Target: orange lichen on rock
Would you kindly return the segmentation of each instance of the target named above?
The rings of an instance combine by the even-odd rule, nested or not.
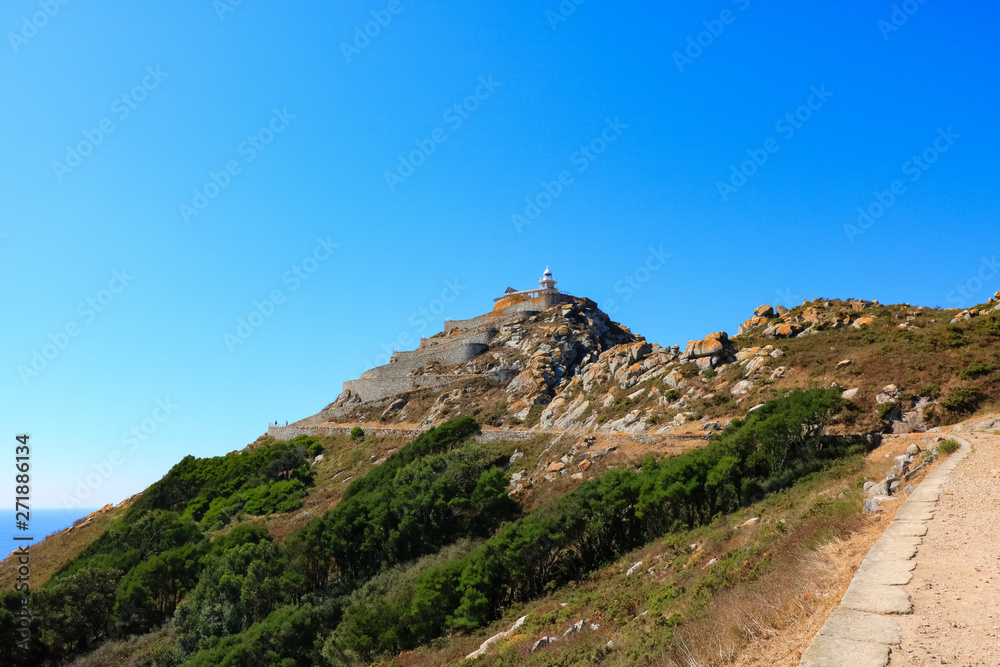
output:
[[[686,347],[685,355],[689,357],[703,357],[721,353],[725,348],[728,341],[728,334],[725,332],[717,332],[708,335],[703,339],[699,341],[689,341]]]

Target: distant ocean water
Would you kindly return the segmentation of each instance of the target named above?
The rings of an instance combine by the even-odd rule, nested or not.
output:
[[[8,554],[20,546],[26,544],[31,545],[40,542],[47,536],[65,529],[94,510],[77,508],[71,509],[32,509],[30,513],[29,530],[25,531],[18,530],[15,526],[15,510],[0,510],[0,559],[6,558]],[[17,541],[13,539],[15,535],[35,537],[33,542]]]

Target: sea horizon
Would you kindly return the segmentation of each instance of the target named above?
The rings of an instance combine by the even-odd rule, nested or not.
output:
[[[28,529],[23,531],[16,529],[16,510],[0,510],[0,549],[2,549],[2,557],[5,558],[20,546],[37,544],[47,537],[66,529],[76,521],[85,517],[98,508],[32,508],[29,515]],[[33,537],[33,541],[15,540],[14,537]]]

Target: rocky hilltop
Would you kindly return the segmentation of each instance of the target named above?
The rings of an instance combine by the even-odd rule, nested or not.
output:
[[[759,305],[731,338],[725,331],[712,332],[683,346],[654,344],[608,317],[595,302],[556,291],[553,284],[536,291],[508,291],[491,312],[468,320],[446,322],[441,333],[423,340],[416,351],[394,353],[391,363],[370,370],[346,384],[340,396],[318,414],[291,425],[295,428],[358,424],[423,429],[459,415],[472,415],[491,426],[508,429],[662,435],[705,434],[721,429],[728,421],[793,388],[839,384],[859,408],[854,427],[901,433],[925,430],[954,419],[998,392],[989,380],[970,388],[965,381],[990,376],[992,371],[977,373],[970,353],[971,339],[995,326],[999,293],[982,306],[961,311],[899,305],[887,306],[868,300],[815,299],[794,307]],[[916,353],[924,362],[903,364],[901,360]]]
[[[22,594],[11,591],[0,606],[0,663],[16,665],[186,664],[435,665],[661,665],[717,664],[723,649],[738,664],[796,664],[835,600],[848,600],[852,576],[893,515],[961,444],[948,435],[1000,429],[995,404],[999,397],[1000,297],[964,311],[820,298],[789,308],[759,305],[732,336],[718,330],[681,345],[654,344],[612,320],[591,300],[559,292],[548,270],[536,290],[507,290],[490,312],[468,320],[446,321],[442,332],[354,380],[321,412],[220,457],[182,459],[151,487],[115,507],[108,506],[31,548],[33,636],[28,652],[14,652],[14,625]],[[992,536],[994,507],[970,514],[976,497],[957,500],[968,534]],[[16,552],[0,564],[0,578],[12,589],[23,563]],[[966,581],[982,584],[978,562]],[[982,480],[969,478],[969,490],[981,490]],[[867,601],[886,598],[882,585]],[[990,458],[973,473],[995,468]]]

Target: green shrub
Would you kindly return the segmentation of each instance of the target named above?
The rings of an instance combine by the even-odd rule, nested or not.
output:
[[[350,440],[354,441],[363,439],[365,434],[362,428],[356,425],[350,432]]]
[[[627,399],[622,400],[617,402],[613,405],[611,409],[613,413],[619,416],[623,416],[630,411],[631,406],[632,402]]]
[[[877,411],[878,415],[881,420],[886,420],[893,411],[893,410],[899,406],[898,402],[889,401],[877,405]]]
[[[987,364],[980,362],[974,362],[958,373],[958,377],[963,380],[974,379],[991,373],[996,369],[995,365],[991,363]]]
[[[712,378],[716,377],[717,373],[717,371],[711,368],[709,368],[702,372],[703,377],[711,379]]]
[[[961,445],[956,441],[952,439],[949,439],[942,442],[938,445],[938,453],[944,455],[948,455],[960,449]]]
[[[260,486],[245,492],[243,510],[251,515],[268,515],[276,512],[278,513],[289,512],[299,508],[302,500],[307,494],[306,486],[301,480],[284,480]]]
[[[313,457],[323,453],[324,448],[316,438],[306,435],[301,435],[287,442],[290,444],[305,447],[308,454]]]
[[[949,395],[939,401],[942,406],[951,412],[957,414],[966,414],[974,412],[985,398],[977,386],[966,386],[957,388],[951,391]]]
[[[317,587],[325,586],[328,572],[336,571],[342,586],[350,588],[388,566],[413,559],[437,550],[461,537],[489,534],[500,523],[516,513],[518,506],[506,494],[508,478],[481,446],[466,441],[480,429],[472,417],[460,417],[421,434],[363,477],[352,482],[337,505],[330,511],[293,533],[286,542],[296,555],[297,569]]]
[[[545,409],[546,405],[533,405],[529,410],[527,417],[524,421],[524,425],[530,428],[530,427],[540,424],[541,416]]]
[[[925,386],[920,390],[919,395],[927,398],[931,400],[937,400],[941,395],[941,389],[940,384],[932,383]]]
[[[678,372],[685,378],[691,378],[697,376],[700,370],[697,364],[689,361],[684,363],[677,367]]]
[[[180,512],[196,521],[201,521],[210,507],[238,504],[238,496],[241,491],[281,480],[297,479],[307,486],[312,484],[313,475],[308,460],[307,445],[290,442],[282,442],[256,449],[232,452],[224,456],[199,459],[188,455],[171,469],[166,476],[149,487],[129,510],[129,513],[145,509],[160,509]],[[316,442],[311,438],[307,440],[310,446]]]
[[[720,513],[731,512],[747,499],[746,491],[756,494],[788,486],[803,476],[823,468],[832,459],[852,452],[850,445],[822,439],[823,428],[844,405],[839,388],[794,391],[730,425],[706,447],[661,460],[647,459],[639,472],[620,469],[610,471],[513,522],[459,562],[427,570],[411,590],[395,590],[390,600],[369,603],[352,613],[352,633],[341,635],[353,653],[351,658],[364,660],[405,650],[446,631],[471,631],[496,619],[508,607],[534,599],[576,579],[671,530],[706,524]],[[424,602],[414,605],[416,590]],[[415,637],[412,629],[418,626],[424,630]]]
[[[672,388],[667,390],[663,393],[663,397],[668,401],[672,402],[678,400],[681,396],[680,392]]]
[[[976,319],[976,329],[981,332],[996,337],[1000,337],[1000,317],[994,314],[987,316],[982,316]]]

